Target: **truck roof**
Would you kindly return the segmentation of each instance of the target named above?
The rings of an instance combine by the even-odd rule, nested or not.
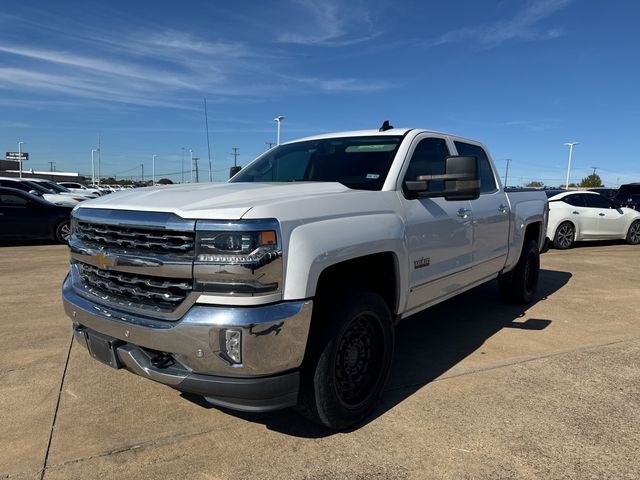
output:
[[[334,132],[311,136],[296,139],[289,142],[283,142],[283,144],[303,141],[336,138],[366,136],[401,136],[405,135],[410,131],[417,133],[431,133],[441,135],[445,135],[453,137],[457,139],[464,139],[466,138],[454,134],[432,130],[424,129],[398,128],[393,128],[385,131],[381,131],[377,129],[360,130],[352,131]],[[477,142],[470,139],[467,140],[477,143]]]

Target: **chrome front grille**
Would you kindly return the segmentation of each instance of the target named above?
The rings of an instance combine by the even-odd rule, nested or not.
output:
[[[92,246],[138,251],[151,252],[181,256],[188,256],[193,257],[195,233],[191,231],[177,231],[141,228],[128,226],[120,226],[94,223],[79,220],[74,223],[73,234],[73,239]]]
[[[167,313],[171,313],[182,303],[193,290],[193,283],[191,279],[181,279],[157,277],[106,270],[84,263],[76,262],[80,279],[86,291],[98,297],[104,301],[124,307],[141,309]]]

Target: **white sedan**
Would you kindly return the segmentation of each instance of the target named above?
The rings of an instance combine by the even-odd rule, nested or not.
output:
[[[570,248],[577,241],[623,239],[630,244],[636,245],[640,243],[640,212],[632,209],[618,206],[610,200],[595,192],[583,191],[566,191],[550,190],[546,192],[549,202],[549,210],[548,235],[555,248],[562,249]]]

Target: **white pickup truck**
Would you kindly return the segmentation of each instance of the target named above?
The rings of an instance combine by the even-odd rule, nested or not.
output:
[[[122,192],[79,204],[72,213],[71,270],[63,285],[64,310],[72,319],[75,338],[98,360],[181,390],[201,395],[214,405],[247,411],[266,411],[295,406],[301,413],[333,429],[344,429],[360,423],[373,409],[381,395],[391,367],[394,347],[394,325],[403,318],[497,277],[505,300],[528,303],[536,292],[540,254],[546,234],[548,207],[544,192],[505,192],[485,147],[476,141],[425,130],[392,128],[385,124],[381,129],[321,135],[283,144],[264,153],[226,183],[179,185]]]

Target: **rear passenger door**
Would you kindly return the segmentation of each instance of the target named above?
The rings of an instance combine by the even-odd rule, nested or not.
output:
[[[619,237],[626,233],[626,222],[623,221],[623,213],[620,209],[613,208],[611,201],[598,194],[585,194],[585,199],[587,207],[592,211],[592,215],[597,219],[597,231],[598,235],[604,238],[612,237],[613,238]]]
[[[504,267],[508,252],[509,232],[509,204],[506,194],[501,190],[490,161],[483,147],[479,145],[457,140],[453,142],[459,155],[470,156],[476,156],[479,161],[481,182],[479,198],[471,201],[471,205],[473,224],[473,252],[472,261],[474,282],[475,281],[494,275]]]
[[[579,193],[564,196],[562,200],[570,205],[569,210],[569,218],[575,225],[577,229],[577,240],[598,236],[598,216],[595,210],[587,206],[586,198],[589,194]]]

